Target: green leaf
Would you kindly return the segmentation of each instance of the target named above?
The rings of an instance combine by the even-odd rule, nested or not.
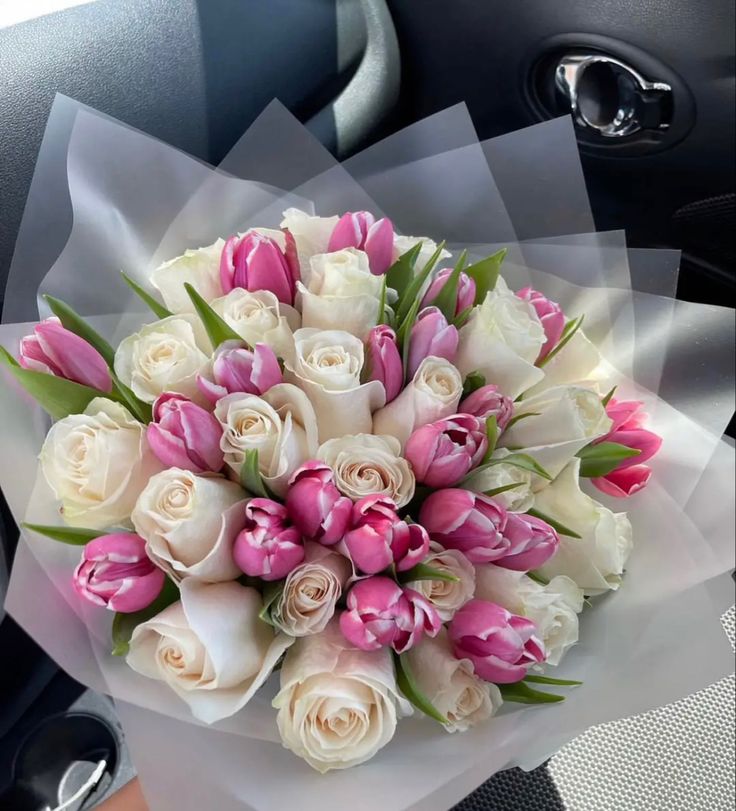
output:
[[[121,275],[126,283],[133,291],[151,310],[160,320],[174,315],[165,306],[160,303],[151,295],[146,291],[124,272],[121,271]]]
[[[608,405],[614,394],[618,386],[613,386],[606,395],[602,398],[601,403],[604,408]]]
[[[486,379],[484,375],[477,371],[473,371],[468,374],[464,380],[462,394],[462,399],[464,399],[477,390],[486,385]]]
[[[580,472],[580,477],[591,478],[604,476],[616,469],[622,461],[640,455],[641,451],[615,442],[600,442],[600,443],[584,447],[577,455],[581,459]]]
[[[388,270],[386,274],[387,285],[396,291],[400,300],[401,299],[414,278],[414,266],[418,257],[422,247],[422,243],[418,242],[415,246],[400,256],[397,260]]]
[[[23,387],[53,419],[58,420],[72,414],[82,413],[94,398],[109,396],[103,392],[47,373],[24,369],[18,363],[4,348],[0,346],[0,361],[4,362],[11,373]]]
[[[521,487],[525,482],[517,482],[497,487],[487,491],[484,491],[484,495],[489,497],[493,497],[507,491]]]
[[[404,583],[422,580],[432,580],[448,582],[460,582],[457,577],[448,572],[444,572],[428,564],[420,563],[406,571],[399,573],[399,578],[400,582]]]
[[[44,525],[22,522],[21,526],[26,529],[36,532],[54,540],[71,545],[81,546],[85,545],[92,540],[108,533],[104,531],[63,526],[58,526]]]
[[[556,346],[540,361],[536,364],[540,369],[544,366],[563,349],[582,325],[584,318],[584,314],[578,318],[567,322],[563,331],[560,339]]]
[[[445,245],[444,240],[434,252],[421,271],[413,277],[411,281],[403,293],[397,306],[397,323],[400,323],[406,316],[413,302],[419,295],[424,284],[440,257]]]
[[[538,573],[531,571],[526,573],[529,578],[540,585],[545,586],[549,584],[550,580]]]
[[[271,611],[274,604],[280,597],[283,592],[284,586],[284,581],[266,582],[263,593],[263,603],[258,615],[259,619],[270,625],[274,626],[271,616]]]
[[[406,657],[404,657],[394,654],[394,658],[397,674],[397,683],[401,691],[410,703],[426,715],[444,725],[448,722],[447,718],[438,712],[438,711],[421,691],[418,687],[412,673]]]
[[[397,341],[402,350],[402,364],[404,369],[405,379],[408,372],[409,346],[410,346],[412,328],[416,320],[421,301],[416,297],[406,317],[397,332]]]
[[[453,270],[446,280],[442,288],[432,304],[441,311],[449,323],[454,319],[457,300],[457,293],[460,276],[466,261],[467,255],[467,251],[464,250],[458,259]]]
[[[386,317],[386,305],[387,283],[386,274],[383,275],[378,310],[377,325],[387,324],[390,322]]]
[[[185,282],[184,286],[195,309],[206,330],[211,343],[215,349],[222,343],[229,340],[234,340],[244,344],[243,339],[216,313],[194,288],[191,284]]]
[[[498,686],[504,701],[527,704],[557,703],[565,700],[563,696],[543,692],[532,689],[522,681],[512,684],[502,684]]]
[[[583,684],[583,681],[558,679],[542,675],[528,675],[522,680],[526,682],[562,686],[578,686]]]
[[[271,495],[261,475],[259,465],[259,457],[258,450],[254,449],[246,450],[243,464],[241,468],[240,477],[241,485],[254,496],[266,498],[270,498]]]
[[[495,450],[499,434],[497,419],[495,415],[490,415],[486,420],[486,434],[488,442],[488,446],[483,458],[482,463],[484,464],[490,461],[492,455]]]
[[[66,303],[49,295],[44,295],[45,300],[54,314],[59,318],[63,326],[86,341],[98,351],[108,365],[112,367],[114,360],[114,349],[109,343]]]
[[[569,537],[577,539],[581,539],[581,537],[578,533],[556,520],[538,510],[532,508],[527,510],[527,514],[531,515],[547,523],[560,534]]]
[[[113,391],[112,396],[128,408],[131,413],[136,419],[145,424],[149,423],[153,420],[152,409],[152,405],[141,400],[137,397],[129,387],[125,386],[112,371]]]
[[[526,454],[515,452],[503,457],[492,459],[487,461],[468,473],[461,482],[461,484],[469,479],[475,474],[495,465],[502,464],[507,464],[535,474],[550,481],[553,479],[542,466],[532,457]]]
[[[125,656],[129,650],[129,643],[134,630],[138,625],[151,619],[180,598],[179,589],[175,583],[167,577],[164,582],[161,592],[155,600],[147,607],[137,612],[131,613],[124,613],[116,612],[112,625],[112,654],[116,656]]]
[[[485,300],[487,293],[494,289],[500,272],[501,265],[507,253],[507,249],[503,248],[490,256],[466,268],[465,273],[475,281],[476,288],[475,303],[476,305],[480,304]]]
[[[526,418],[540,415],[540,412],[524,412],[526,413],[519,414],[513,417],[507,424],[505,430],[511,427],[518,422]]]
[[[454,318],[451,323],[458,329],[463,326],[469,317],[475,306],[471,306],[466,308],[459,313]]]

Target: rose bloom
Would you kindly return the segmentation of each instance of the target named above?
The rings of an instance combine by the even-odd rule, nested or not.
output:
[[[164,263],[151,273],[151,283],[161,294],[167,309],[176,314],[196,312],[184,284],[189,283],[208,303],[222,294],[219,278],[219,266],[224,240],[218,239],[214,244],[205,247],[187,250],[184,254]]]
[[[507,512],[518,513],[524,513],[534,506],[533,478],[535,478],[531,472],[520,468],[514,465],[499,463],[479,470],[470,474],[464,485],[468,489],[478,493],[484,493],[511,485],[517,485],[511,489],[493,495],[494,501],[502,506]],[[493,460],[502,459],[512,453],[504,448],[497,448],[492,455]]]
[[[162,469],[145,438],[145,427],[135,420],[122,405],[103,398],[93,399],[82,414],[73,414],[54,423],[43,444],[39,458],[42,471],[50,487],[61,501],[64,521],[72,526],[100,529],[116,526],[129,526],[130,514],[139,495],[152,475]]]
[[[343,638],[335,620],[321,634],[299,638],[288,653],[280,672],[280,690],[272,704],[278,710],[277,723],[283,745],[305,760],[311,767],[322,773],[335,769],[349,768],[369,760],[393,738],[399,716],[412,713],[410,705],[401,695],[397,687],[394,667],[389,649],[366,651],[357,650]]]
[[[474,596],[475,586],[475,569],[462,552],[452,549],[444,549],[438,542],[430,542],[430,554],[423,560],[424,564],[439,571],[457,578],[456,582],[441,580],[420,580],[407,583],[409,587],[423,595],[434,607],[443,623],[451,620],[457,610]]]

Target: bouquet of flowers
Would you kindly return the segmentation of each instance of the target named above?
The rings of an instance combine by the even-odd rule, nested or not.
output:
[[[614,349],[615,330],[649,322],[628,289],[570,295],[573,284],[547,273],[533,274],[535,252],[560,250],[554,240],[487,246],[401,234],[395,218],[377,208],[308,211],[303,197],[321,197],[312,180],[290,194],[259,184],[257,210],[232,227],[233,216],[211,211],[206,230],[218,239],[173,255],[165,237],[144,267],[109,276],[147,310],[128,305],[109,315],[115,300],[85,291],[67,303],[46,280],[40,300],[49,317],[6,336],[1,356],[14,397],[25,389],[53,420],[41,444],[35,490],[15,499],[11,482],[2,481],[29,544],[88,640],[107,692],[157,710],[268,740],[275,738],[320,773],[368,762],[393,739],[399,720],[410,715],[421,730],[489,734],[524,704],[555,705],[590,690],[596,702],[595,668],[621,669],[620,646],[611,634],[611,659],[598,649],[594,668],[580,656],[554,676],[589,620],[598,634],[632,580],[641,627],[633,643],[658,647],[663,625],[652,606],[694,597],[727,566],[719,542],[685,575],[677,567],[707,545],[684,509],[660,516],[667,495],[649,466],[669,432],[676,457],[689,442],[707,445],[691,457],[688,481],[661,473],[670,497],[692,496],[709,462],[723,452],[717,435],[667,407],[604,358],[606,344],[635,377],[638,357],[630,334]],[[186,226],[227,185],[243,188],[228,165],[189,191],[173,223]],[[76,151],[70,138],[69,187],[78,218],[61,257],[87,249],[83,211],[73,180]],[[541,706],[525,715],[527,751],[550,723]],[[39,635],[31,610],[11,582],[10,610]],[[645,597],[632,549],[644,546],[642,572],[663,571]],[[631,497],[644,506],[632,520],[621,507]],[[79,110],[91,129],[116,125]],[[366,186],[376,195],[380,180],[363,171]],[[660,559],[669,539],[677,565]],[[668,357],[660,353],[657,373],[664,379]],[[403,182],[398,166],[387,174],[392,184]],[[118,126],[123,139],[141,138]],[[680,526],[668,539],[667,523]]]

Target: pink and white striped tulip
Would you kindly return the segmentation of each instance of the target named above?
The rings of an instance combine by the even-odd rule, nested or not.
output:
[[[508,513],[506,525],[503,533],[509,544],[508,552],[502,557],[495,560],[495,565],[516,571],[527,572],[542,566],[554,555],[560,545],[560,540],[556,530],[544,521],[532,515]]]
[[[494,603],[478,599],[473,599],[461,607],[449,624],[449,634],[452,641],[455,655],[460,659],[468,658],[473,664],[475,672],[481,679],[498,684],[514,683],[523,680],[531,666],[544,662],[546,657],[543,642],[538,638],[536,624],[528,618],[516,615]]]
[[[305,550],[299,530],[290,523],[286,507],[278,502],[265,498],[252,498],[245,507],[246,519],[245,527],[236,537],[233,548],[233,558],[236,564],[245,574],[268,581],[277,580],[285,577],[304,560]]]
[[[412,466],[417,481],[433,488],[449,487],[459,482],[463,477],[480,463],[488,447],[488,442],[485,427],[478,418],[468,414],[457,414],[420,427],[407,439],[404,454]]]
[[[342,539],[349,526],[353,504],[351,499],[340,494],[334,483],[334,475],[332,469],[322,462],[312,460],[307,462],[295,471],[289,481],[290,488],[286,496],[286,506],[290,518],[293,523],[307,539],[317,541],[327,546],[337,543]]]
[[[232,236],[226,241],[221,255],[220,268],[220,281],[223,295],[238,287],[251,291],[267,290],[273,292],[280,301],[289,305],[293,304],[296,290],[296,283],[300,277],[298,264],[291,234],[285,230],[286,250],[282,250],[276,241],[252,229],[241,236]]]
[[[112,391],[112,380],[108,366],[101,354],[85,340],[62,326],[59,318],[51,317],[36,325],[32,334],[22,338],[20,342],[19,363],[25,369],[46,373],[94,388],[105,393]]]
[[[398,396],[402,389],[404,376],[401,355],[398,348],[396,332],[388,325],[379,325],[372,328],[367,338],[367,353],[368,381],[377,380],[383,384],[386,395],[386,403],[390,402]]]
[[[212,365],[212,380],[201,374],[197,376],[197,385],[202,394],[214,405],[223,397],[231,393],[263,394],[273,386],[283,382],[283,376],[277,357],[271,348],[266,343],[257,343],[252,350],[245,348],[240,342],[234,340],[224,342],[216,349]]]
[[[540,292],[530,287],[525,287],[516,293],[517,297],[525,300],[532,304],[541,322],[547,339],[541,348],[537,361],[542,360],[556,346],[560,339],[565,326],[565,316],[559,304],[549,299]]]
[[[502,431],[513,416],[514,407],[511,399],[502,394],[500,390],[496,385],[488,384],[476,390],[461,401],[458,407],[459,412],[473,415],[485,421],[491,416],[495,416],[498,429]]]
[[[431,356],[445,359],[453,363],[457,352],[459,335],[456,327],[449,324],[440,310],[434,307],[429,307],[420,312],[411,330],[409,341],[408,370],[407,374],[409,378],[413,378],[422,361],[427,357]]]
[[[73,587],[78,594],[96,605],[121,613],[132,613],[147,607],[159,596],[165,580],[165,573],[147,557],[145,541],[134,533],[113,533],[98,537],[87,543],[83,551],[82,558],[73,575]]]
[[[327,250],[330,253],[351,247],[364,251],[368,256],[371,273],[375,275],[384,275],[392,263],[394,235],[393,225],[387,217],[377,220],[369,211],[346,212],[338,221],[330,237]]]
[[[461,272],[459,276],[457,289],[455,309],[454,313],[456,316],[474,305],[476,290],[475,281],[465,273]],[[441,270],[437,273],[424,296],[421,305],[422,308],[430,306],[436,299],[447,282],[448,278],[453,273],[453,268],[446,268]]]
[[[355,583],[347,596],[347,610],[341,614],[339,622],[341,631],[347,640],[362,650],[376,650],[390,645],[398,654],[406,651],[419,641],[424,634],[432,638],[438,634],[442,623],[435,609],[425,597],[412,589],[400,587],[394,580],[386,577],[371,577]]]

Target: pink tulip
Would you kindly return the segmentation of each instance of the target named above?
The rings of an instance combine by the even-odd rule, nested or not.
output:
[[[342,539],[348,528],[351,517],[353,504],[350,498],[341,495],[334,483],[332,469],[324,463],[312,460],[307,462],[295,471],[289,482],[290,488],[286,497],[286,507],[293,523],[307,539],[317,541],[327,546],[337,543]]]
[[[470,471],[480,463],[487,449],[488,445],[485,427],[478,418],[467,414],[457,414],[438,421],[422,426],[413,432],[406,443],[404,455],[411,464],[417,481],[433,488],[449,487],[457,483]]]
[[[565,326],[565,316],[559,304],[546,298],[543,294],[530,287],[525,287],[517,292],[517,296],[531,303],[540,319],[546,335],[546,341],[541,349],[537,360],[543,359],[556,346],[559,341]]]
[[[294,251],[289,249],[289,235],[287,235],[287,249],[284,253],[276,241],[252,230],[241,236],[231,236],[226,242],[222,252],[220,264],[220,280],[222,289],[225,294],[238,287],[251,291],[266,290],[273,292],[280,301],[289,304],[293,304],[299,272],[298,265],[294,261]]]
[[[499,431],[504,430],[513,415],[514,408],[512,400],[501,393],[498,387],[492,384],[488,384],[478,389],[463,399],[458,407],[459,412],[473,415],[485,421],[491,416],[495,416]]]
[[[107,364],[101,354],[85,340],[62,326],[59,318],[51,317],[36,325],[33,334],[23,337],[20,342],[19,363],[23,368],[53,375],[108,393],[112,390],[112,381]]]
[[[408,650],[425,634],[431,637],[437,636],[442,624],[434,607],[420,594],[412,589],[402,588],[392,579],[385,577],[372,577],[355,582],[347,597],[347,610],[341,614],[339,622],[342,633],[349,642],[363,650],[376,650],[390,645],[398,654]]]
[[[526,572],[540,567],[550,559],[558,549],[560,541],[558,534],[551,526],[542,520],[530,515],[509,513],[503,535],[510,543],[508,553],[495,561],[496,565],[512,570]]]
[[[344,537],[345,550],[358,570],[367,574],[377,574],[395,562],[397,571],[406,571],[422,561],[429,554],[429,537],[425,529],[417,524],[409,524],[398,517],[395,503],[389,498],[379,495],[370,495],[355,502],[352,512],[351,528]]]
[[[166,392],[159,396],[153,406],[153,422],[148,425],[146,434],[149,445],[158,459],[169,467],[178,467],[197,473],[218,472],[224,464],[224,456],[220,446],[222,428],[216,419],[210,412],[192,402],[184,395]]]
[[[351,247],[365,251],[368,257],[371,273],[375,275],[384,275],[392,263],[394,233],[391,221],[387,217],[376,221],[374,216],[370,212],[364,211],[346,213],[340,218],[331,235],[328,245],[328,253]]]
[[[449,633],[456,657],[470,659],[478,676],[487,681],[499,684],[514,683],[523,680],[531,666],[545,662],[545,651],[542,641],[536,636],[537,628],[533,621],[525,617],[514,615],[497,604],[478,599],[473,599],[461,607],[449,624]]]
[[[264,498],[252,498],[245,507],[246,521],[244,529],[237,535],[233,549],[233,558],[236,564],[245,574],[268,581],[277,580],[285,577],[304,560],[305,550],[299,530],[290,524],[286,507],[278,502]]]
[[[475,281],[465,273],[461,272],[459,276],[457,290],[454,314],[458,315],[465,310],[473,306],[476,294],[476,288]],[[439,271],[430,285],[421,303],[422,308],[428,307],[434,302],[454,270],[450,268],[446,268]]]
[[[213,381],[201,374],[197,378],[197,386],[204,396],[213,404],[226,395],[232,393],[263,394],[273,386],[283,382],[283,375],[276,355],[268,345],[263,343],[256,344],[253,350],[245,348],[239,341],[224,341],[215,352],[212,368]]]
[[[368,380],[377,380],[383,384],[386,395],[386,403],[391,402],[402,391],[404,378],[402,360],[397,344],[397,335],[391,327],[384,325],[379,325],[371,329],[367,342],[367,366],[369,370]]]
[[[434,307],[429,307],[420,312],[411,330],[409,341],[409,352],[407,376],[412,378],[422,362],[426,357],[431,356],[443,358],[453,362],[457,353],[459,337],[456,327],[449,324],[440,310]]]
[[[446,548],[460,550],[472,563],[483,563],[496,562],[508,553],[511,545],[509,539],[504,536],[508,516],[505,509],[492,498],[459,488],[436,490],[423,503],[419,516],[419,523],[426,528],[431,539],[436,541]]]
[[[82,558],[73,575],[73,587],[78,594],[95,604],[120,613],[133,613],[149,606],[158,596],[164,584],[165,574],[147,557],[145,541],[137,535],[130,533],[113,533],[95,538],[84,546]]]
[[[611,472],[602,477],[591,478],[592,483],[601,491],[611,496],[624,498],[632,495],[645,487],[651,476],[651,468],[643,463],[652,458],[660,449],[662,441],[661,437],[643,427],[647,416],[642,410],[644,404],[640,401],[618,401],[613,397],[606,406],[606,413],[612,420],[612,425],[608,434],[593,443],[614,442],[641,452],[637,455],[624,460]]]

